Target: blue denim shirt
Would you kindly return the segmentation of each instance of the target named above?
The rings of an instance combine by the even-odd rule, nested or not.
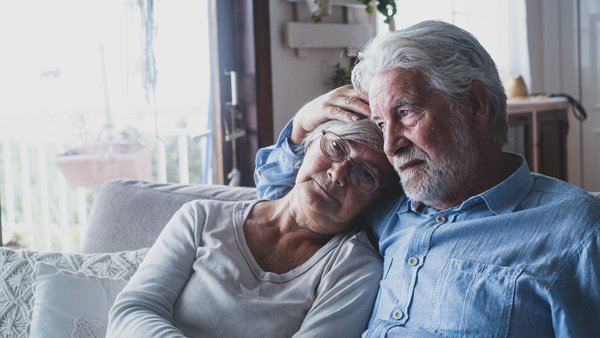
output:
[[[506,153],[506,157],[518,166],[511,176],[493,188],[470,198],[457,207],[441,211],[431,209],[419,210],[405,197],[390,201],[373,212],[373,229],[379,240],[379,250],[384,259],[384,274],[368,329],[363,337],[423,337],[431,335],[454,337],[600,337],[600,201],[584,191],[559,180],[530,172],[524,159],[519,155]],[[291,189],[304,150],[290,147],[288,140],[291,129],[291,122],[280,136],[276,145],[259,151],[255,176],[259,197],[277,198]]]

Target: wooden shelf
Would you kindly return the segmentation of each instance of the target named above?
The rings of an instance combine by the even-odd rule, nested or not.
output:
[[[339,24],[317,23],[289,22],[285,26],[285,33],[284,33],[286,45],[291,48],[335,48],[358,47],[362,46],[371,38],[372,28],[370,24]]]
[[[363,4],[355,0],[330,0],[331,5],[341,6],[357,8],[364,8],[367,7]],[[306,1],[304,0],[285,0],[288,2],[296,3],[300,2],[304,3]]]
[[[520,99],[511,99],[507,100],[508,106],[507,106],[509,114],[513,113],[530,111],[535,110],[563,109],[568,107],[568,102],[565,98],[559,97],[550,98],[544,97],[530,97],[532,98]]]

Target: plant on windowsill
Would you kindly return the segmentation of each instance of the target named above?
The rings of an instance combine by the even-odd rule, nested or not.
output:
[[[151,169],[152,152],[150,147],[142,145],[140,136],[136,129],[130,128],[120,131],[115,130],[112,124],[106,124],[95,141],[91,143],[86,143],[56,156],[54,162],[70,184],[77,187],[96,188],[108,180],[122,178],[149,180],[152,174]]]

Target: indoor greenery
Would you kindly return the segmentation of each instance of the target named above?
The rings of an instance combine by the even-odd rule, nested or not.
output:
[[[385,18],[383,23],[390,24],[393,18],[397,11],[395,0],[376,0],[376,8]],[[362,3],[366,6],[366,11],[370,14],[374,14],[374,9],[372,3],[374,2],[371,0],[356,0]]]

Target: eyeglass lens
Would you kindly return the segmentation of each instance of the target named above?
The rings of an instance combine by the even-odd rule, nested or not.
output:
[[[326,132],[324,131],[320,142],[320,146],[323,153],[328,159],[334,162],[344,161],[349,159],[353,162],[350,171],[350,177],[351,181],[358,190],[364,193],[371,193],[377,190],[379,186],[376,176],[368,167],[368,166],[361,162],[356,162],[350,158],[350,148],[345,140],[333,132]]]

